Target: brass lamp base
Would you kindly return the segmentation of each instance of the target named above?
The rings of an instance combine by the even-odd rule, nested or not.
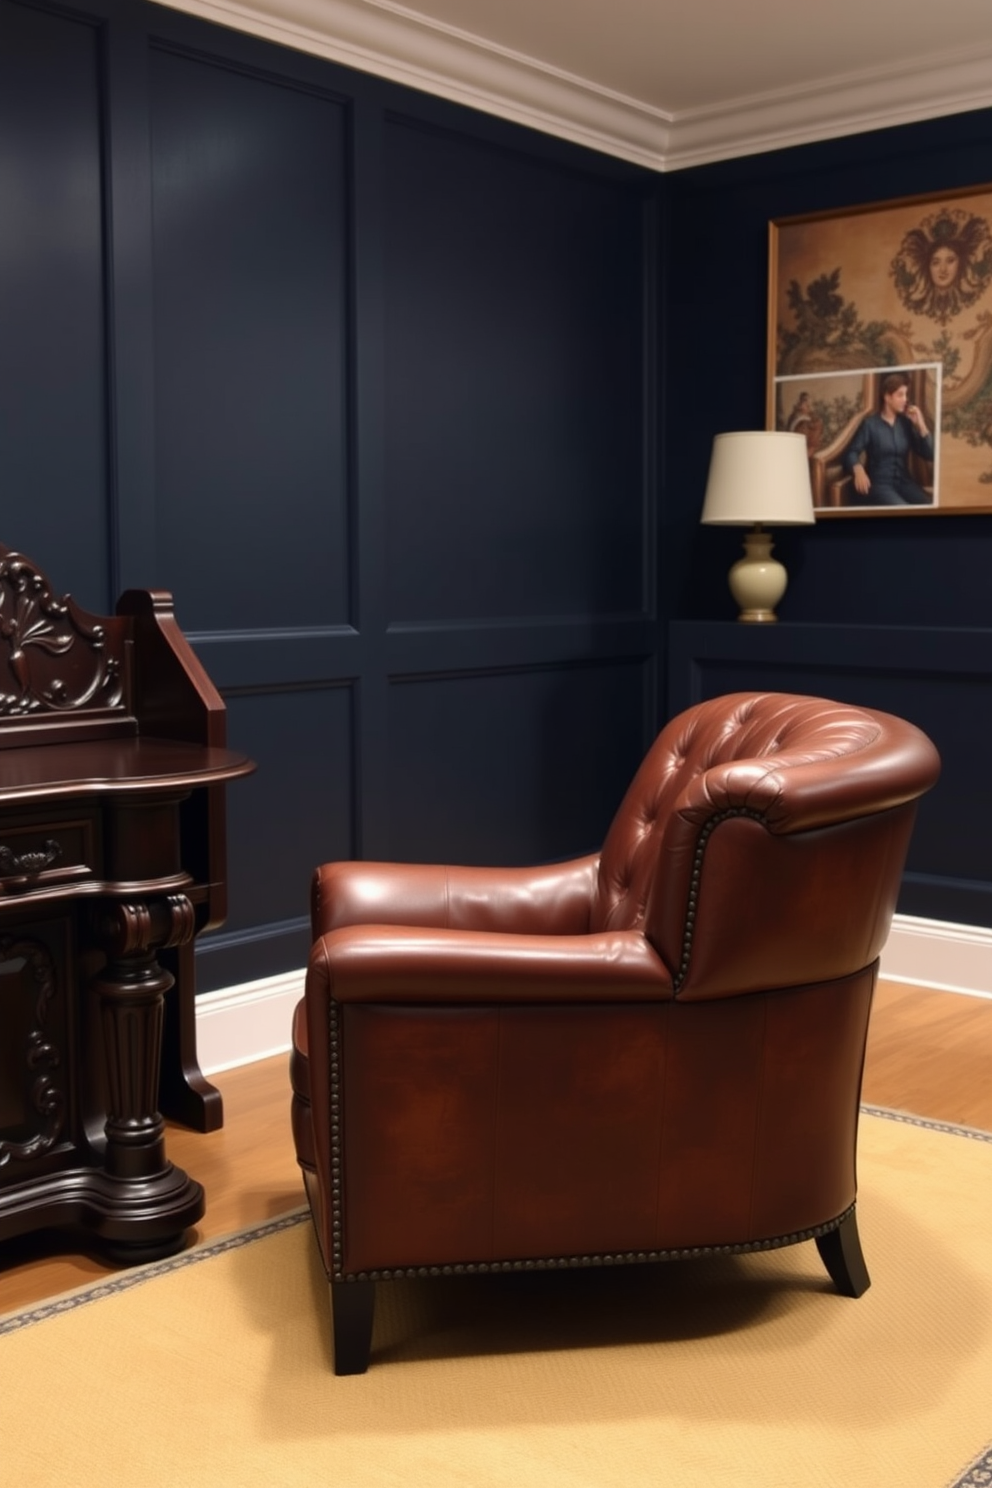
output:
[[[785,592],[788,580],[785,568],[779,561],[771,556],[773,544],[771,534],[763,530],[759,524],[744,537],[745,555],[732,566],[728,576],[730,590],[740,609],[738,621],[748,623],[776,623],[775,609]]]

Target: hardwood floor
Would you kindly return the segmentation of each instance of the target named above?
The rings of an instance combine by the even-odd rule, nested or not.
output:
[[[863,1089],[863,1102],[911,1112],[917,1115],[992,1131],[992,999],[930,990],[889,981],[879,983],[872,1012]]]
[[[992,1131],[992,1000],[883,982],[878,987],[870,1032],[863,1093],[864,1102],[903,1110],[924,1116]],[[283,1055],[213,1077],[225,1101],[225,1124],[219,1132],[203,1135],[170,1126],[166,1142],[170,1158],[205,1186],[208,1211],[193,1237],[207,1240],[296,1208],[305,1202],[290,1135],[288,1057]],[[59,1253],[59,1240],[46,1243],[36,1236],[0,1245],[0,1314],[28,1306],[106,1275],[115,1269],[91,1255]]]

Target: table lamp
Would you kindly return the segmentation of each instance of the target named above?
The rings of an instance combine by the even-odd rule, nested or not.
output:
[[[718,434],[714,439],[701,522],[710,525],[743,525],[753,527],[744,540],[745,555],[732,566],[728,578],[731,593],[740,607],[739,621],[752,623],[776,622],[775,608],[788,586],[785,567],[771,556],[773,543],[764,525],[801,525],[815,522],[810,481],[806,440],[801,433],[749,431]]]

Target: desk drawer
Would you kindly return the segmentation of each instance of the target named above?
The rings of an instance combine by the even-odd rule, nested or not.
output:
[[[0,897],[17,894],[72,882],[79,883],[96,876],[100,868],[97,823],[96,816],[75,816],[20,823],[0,824]]]

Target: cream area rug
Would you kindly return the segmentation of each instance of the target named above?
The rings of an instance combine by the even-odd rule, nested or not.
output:
[[[381,1284],[371,1367],[366,1376],[338,1378],[332,1373],[328,1295],[308,1218],[301,1212],[0,1320],[0,1482],[13,1488],[315,1488],[715,1488],[973,1488],[992,1482],[992,1136],[868,1110],[861,1122],[859,1222],[873,1287],[857,1302],[834,1294],[812,1242],[776,1252],[638,1267]]]

